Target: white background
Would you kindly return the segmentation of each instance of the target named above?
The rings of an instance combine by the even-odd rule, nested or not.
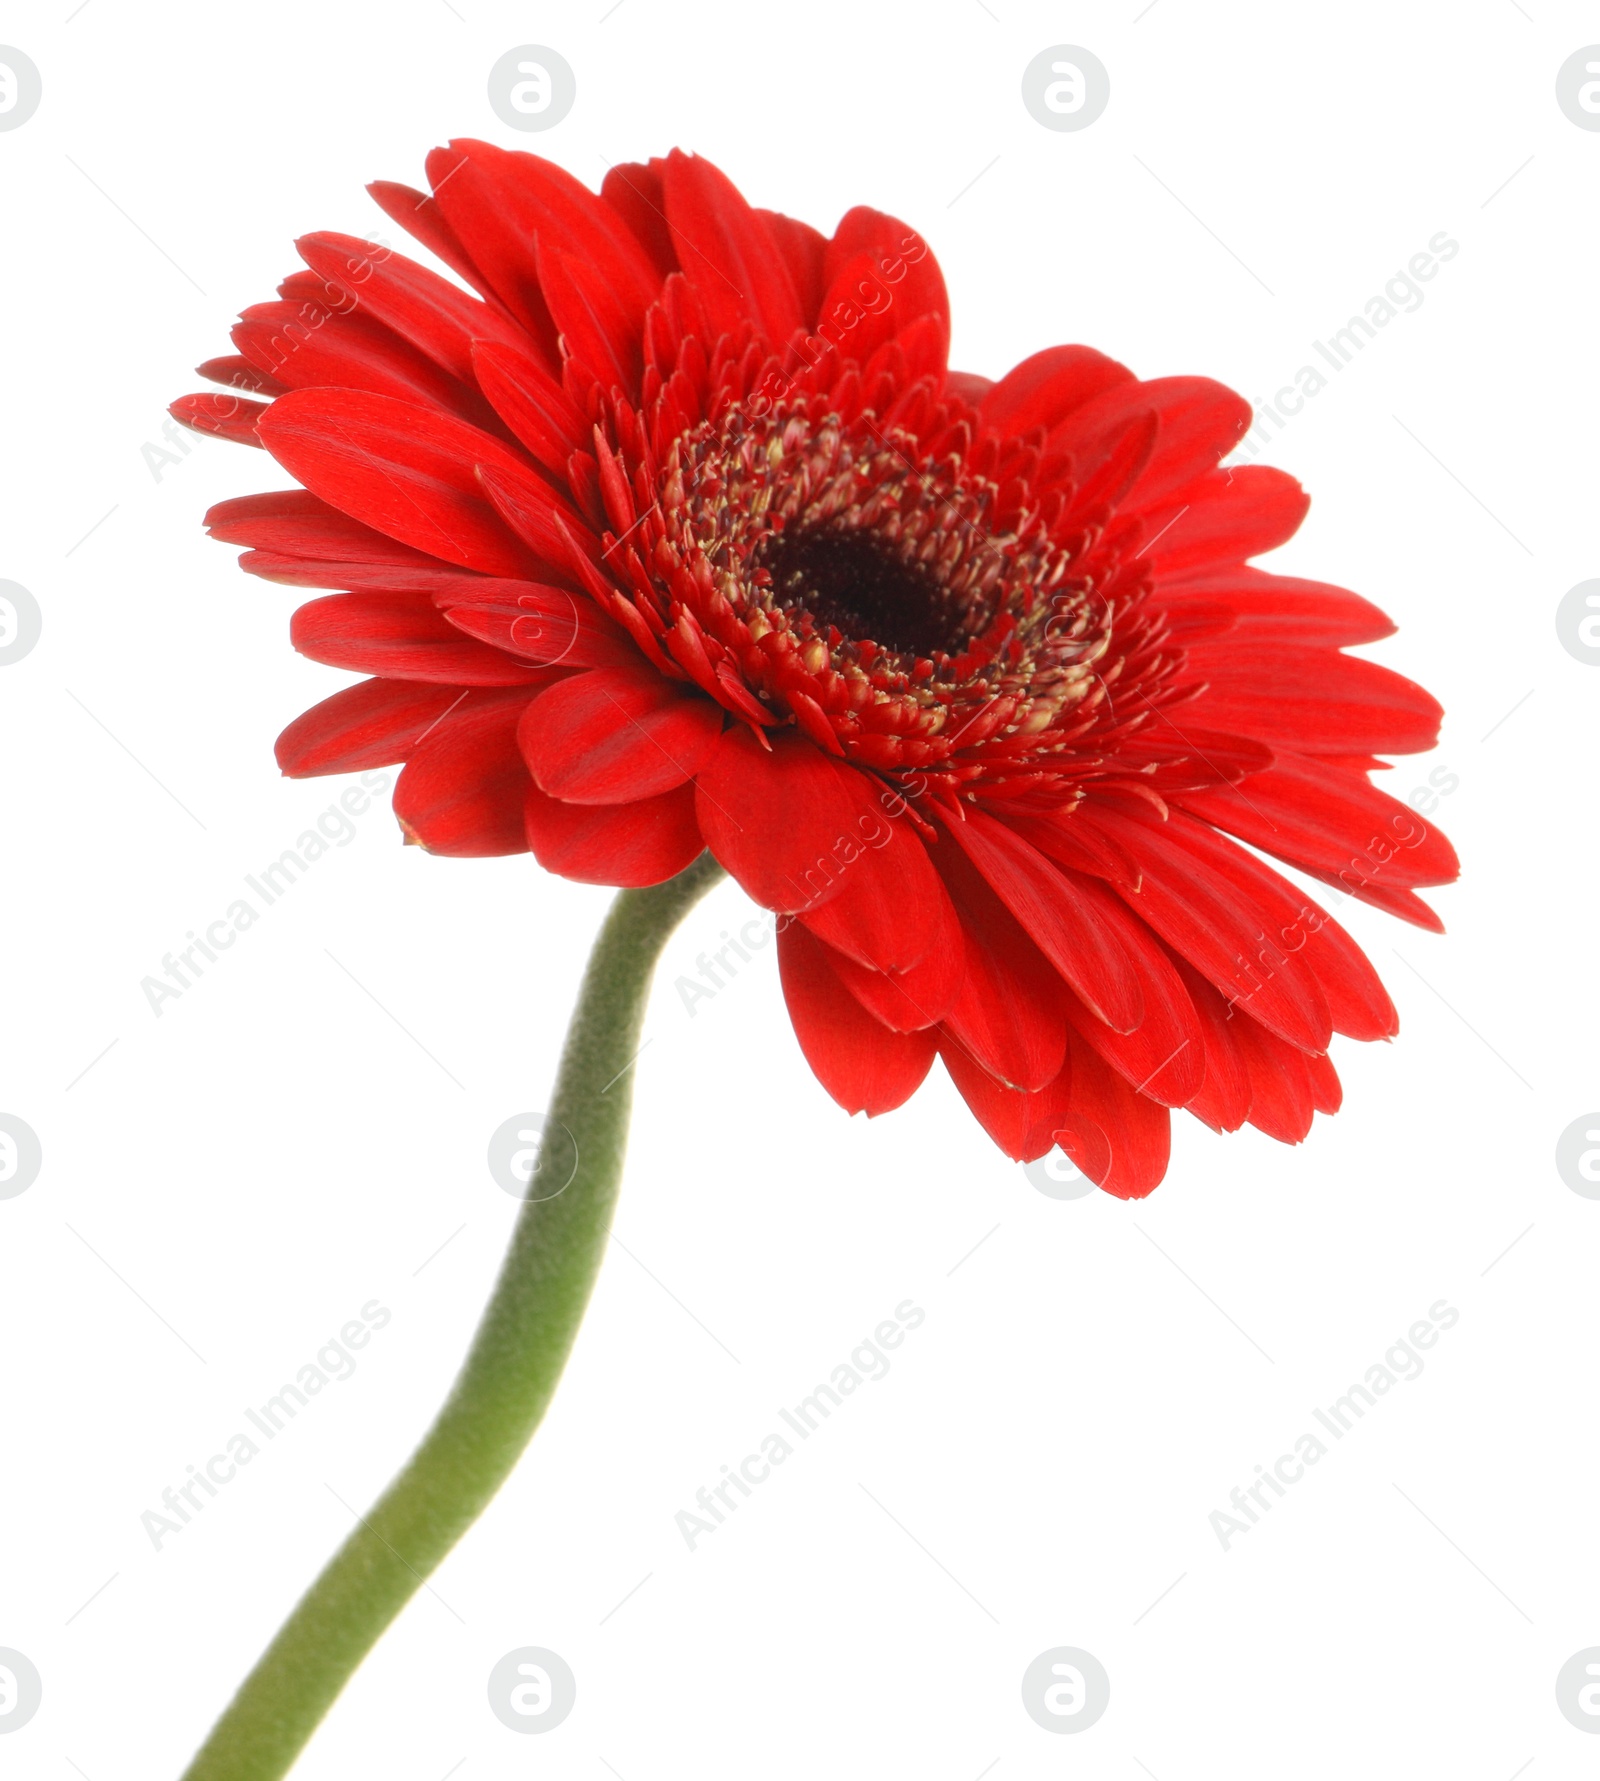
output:
[[[1440,229],[1461,251],[1266,454],[1307,482],[1312,515],[1272,565],[1361,589],[1401,626],[1373,655],[1426,682],[1447,707],[1441,748],[1385,782],[1402,797],[1440,766],[1460,782],[1437,812],[1465,862],[1442,940],[1345,906],[1402,1010],[1394,1044],[1336,1049],[1347,1105],[1297,1150],[1178,1119],[1170,1177],[1147,1204],[1047,1199],[989,1145],[941,1075],[888,1118],[849,1122],[813,1082],[787,1026],[772,951],[690,1019],[671,985],[750,906],[724,884],[673,940],[651,1010],[618,1236],[554,1411],[509,1485],[363,1668],[295,1771],[306,1779],[896,1775],[943,1779],[1593,1775],[1600,1750],[1556,1711],[1557,1668],[1600,1637],[1594,1471],[1600,1209],[1557,1176],[1556,1137],[1594,1106],[1595,669],[1562,652],[1552,620],[1561,594],[1596,573],[1595,189],[1600,145],[1556,108],[1556,68],[1600,33],[1600,8],[1551,0],[1317,5],[1187,0],[932,4],[518,6],[475,0],[215,6],[56,0],[0,7],[0,34],[42,69],[43,105],[0,145],[3,341],[0,568],[43,606],[43,642],[0,676],[6,927],[0,1105],[40,1133],[43,1173],[0,1209],[0,1640],[39,1666],[45,1705],[0,1751],[17,1781],[173,1778],[288,1607],[423,1430],[463,1351],[517,1209],[483,1164],[489,1132],[545,1096],[583,956],[607,900],[517,859],[458,863],[406,849],[382,804],[160,1019],[139,984],[328,806],[342,782],[279,779],[272,738],[345,678],[289,651],[290,591],[241,576],[198,524],[211,501],[286,482],[266,455],[205,440],[157,479],[141,453],[243,305],[268,298],[310,228],[395,235],[361,188],[375,176],[420,183],[424,151],[456,134],[534,148],[597,186],[607,164],[684,145],[711,155],[753,199],[827,227],[859,201],[898,213],[931,240],[953,294],[956,364],[992,375],[1049,342],[1086,340],[1150,375],[1205,372],[1255,398],[1280,387]],[[692,1554],[673,1520],[908,1296],[927,1321],[795,1458]],[[1408,1381],[1226,1553],[1207,1521],[1441,1297],[1461,1316]],[[158,1553],[139,1521],[371,1298],[394,1318],[336,1383]],[[577,106],[547,135],[516,137],[487,106],[490,64],[525,42],[554,45],[577,70]],[[578,1675],[577,1710],[548,1737],[518,1738],[488,1711],[487,1672],[520,1645],[555,1648]],[[1083,1736],[1052,1738],[1022,1712],[1021,1671],[1053,1645],[1088,1648],[1111,1674],[1110,1710]],[[1089,46],[1111,70],[1110,107],[1083,133],[1049,133],[1021,105],[1023,66],[1061,42]]]

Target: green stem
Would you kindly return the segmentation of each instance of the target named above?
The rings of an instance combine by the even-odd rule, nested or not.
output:
[[[274,1781],[285,1775],[352,1673],[428,1576],[488,1504],[515,1465],[551,1401],[596,1279],[616,1201],[631,1106],[631,1073],[654,967],[666,939],[689,908],[723,875],[708,853],[665,885],[619,893],[594,946],[570,1025],[533,1177],[493,1294],[450,1395],[418,1449],[305,1594],[233,1699],[184,1775],[183,1781]]]

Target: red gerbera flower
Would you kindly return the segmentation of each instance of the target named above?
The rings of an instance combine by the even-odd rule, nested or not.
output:
[[[302,487],[223,503],[207,519],[253,574],[337,591],[295,613],[293,644],[314,660],[374,675],[305,713],[278,740],[279,763],[295,777],[405,763],[393,801],[409,837],[444,855],[532,853],[550,870],[587,882],[643,887],[677,874],[707,847],[756,901],[779,914],[781,979],[802,1050],[844,1108],[876,1115],[907,1100],[938,1054],[984,1129],[1018,1160],[1060,1147],[1113,1194],[1147,1194],[1166,1168],[1170,1107],[1293,1142],[1341,1100],[1328,1042],[1391,1036],[1397,1016],[1370,963],[1327,912],[1263,863],[1254,848],[1422,926],[1439,925],[1414,890],[1457,875],[1446,838],[1368,782],[1378,756],[1433,746],[1440,707],[1411,681],[1342,651],[1394,628],[1356,593],[1245,566],[1296,531],[1308,500],[1281,470],[1217,467],[1250,424],[1245,401],[1202,377],[1145,381],[1089,347],[1050,347],[996,382],[949,370],[946,285],[917,233],[880,211],[852,209],[831,236],[748,203],[709,161],[683,154],[611,170],[598,197],[550,162],[465,140],[428,157],[432,195],[376,183],[376,201],[478,294],[371,243],[324,232],[297,243],[306,264],[232,330],[238,353],[201,371],[267,399],[197,394],[173,405],[187,424],[266,448]]]

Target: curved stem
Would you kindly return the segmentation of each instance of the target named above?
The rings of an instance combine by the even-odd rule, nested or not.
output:
[[[723,875],[709,853],[666,884],[617,895],[591,954],[565,1044],[537,1164],[494,1292],[449,1397],[415,1453],[305,1594],[233,1699],[183,1776],[183,1781],[275,1781],[287,1772],[350,1676],[414,1593],[488,1504],[522,1453],[553,1396],[596,1279],[616,1200],[631,1106],[631,1072],[654,966],[667,937],[693,903]]]

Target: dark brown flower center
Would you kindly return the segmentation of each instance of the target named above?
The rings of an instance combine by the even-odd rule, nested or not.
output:
[[[877,533],[860,527],[802,526],[767,536],[754,553],[756,565],[770,573],[773,605],[784,612],[806,611],[817,633],[826,636],[829,626],[851,641],[871,640],[881,649],[917,657],[959,654],[975,632],[967,602],[956,597],[935,572],[917,560],[908,561]]]

